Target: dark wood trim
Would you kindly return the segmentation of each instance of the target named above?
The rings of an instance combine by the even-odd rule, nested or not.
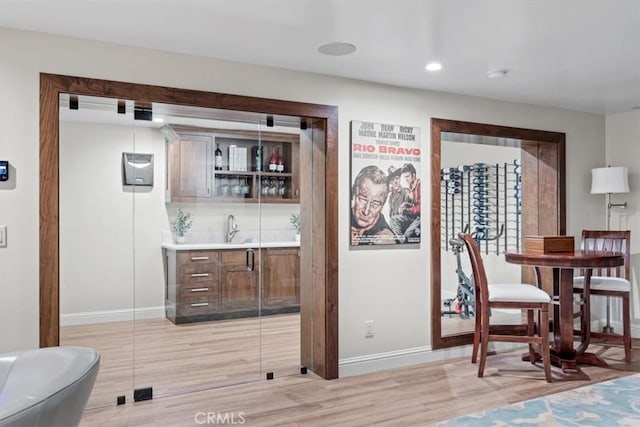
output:
[[[40,328],[40,347],[58,345],[59,341],[59,194],[59,122],[58,118],[59,112],[58,90],[55,83],[41,74],[40,83],[40,190],[39,198],[40,216],[39,270],[40,286],[39,290],[40,312],[39,324]]]
[[[528,129],[436,118],[431,118],[431,188],[430,192],[431,202],[431,305],[432,347],[436,349],[468,344],[472,344],[473,332],[443,337],[441,333],[442,329],[441,318],[441,266],[440,243],[441,236],[440,205],[441,133],[443,132],[486,136],[514,140],[513,146],[519,146],[530,142],[555,144],[557,148],[558,164],[557,184],[558,192],[556,205],[558,222],[557,227],[558,234],[566,234],[566,195],[565,134],[557,132]]]
[[[157,86],[42,73],[40,79],[40,276],[40,347],[59,345],[59,121],[59,95],[63,93],[134,100],[145,103],[163,103],[279,115],[286,115],[312,118],[323,125],[326,134],[324,152],[326,157],[325,180],[325,208],[323,221],[316,222],[325,224],[323,237],[326,247],[326,274],[323,295],[314,295],[314,300],[325,310],[314,310],[313,322],[324,326],[324,334],[320,337],[314,337],[313,347],[322,349],[324,356],[317,367],[308,367],[328,379],[337,378],[338,374],[338,146],[338,108],[334,106],[260,98]]]
[[[325,289],[325,351],[326,369],[325,378],[338,378],[338,213],[338,109],[336,108],[326,118],[325,186],[326,202],[325,211],[326,279],[328,284]],[[336,333],[328,333],[333,330]]]

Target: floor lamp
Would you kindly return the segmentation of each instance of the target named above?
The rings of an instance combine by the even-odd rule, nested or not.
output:
[[[607,194],[607,215],[606,230],[610,230],[611,207],[627,208],[627,203],[618,203],[614,204],[611,200],[612,194],[619,193],[627,193],[630,191],[628,181],[628,168],[624,167],[610,167],[596,168],[592,169],[592,181],[591,194]],[[610,297],[606,297],[606,324],[603,328],[603,332],[608,333],[613,333],[613,329],[610,324]]]

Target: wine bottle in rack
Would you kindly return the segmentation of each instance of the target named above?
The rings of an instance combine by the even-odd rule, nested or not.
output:
[[[277,160],[276,171],[280,173],[284,172],[284,160],[282,155],[282,151],[280,147],[278,147],[277,154]]]
[[[215,163],[215,170],[222,170],[223,168],[223,162],[222,151],[219,146],[219,142],[215,151],[215,159],[214,157]]]
[[[268,168],[269,172],[276,172],[277,168],[277,158],[275,152],[275,147],[272,147],[268,165]]]

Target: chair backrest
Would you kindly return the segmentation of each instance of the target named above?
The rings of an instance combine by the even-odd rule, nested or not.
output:
[[[488,305],[488,281],[479,248],[474,238],[469,234],[465,233],[461,233],[457,236],[463,240],[468,253],[472,269],[473,279],[476,297],[476,301],[479,301],[482,306],[487,307]]]
[[[608,231],[598,230],[583,230],[581,240],[581,250],[587,250],[613,252],[619,252],[623,254],[625,259],[624,266],[609,268],[594,269],[593,275],[598,276],[620,277],[629,280],[630,274],[630,230],[623,231],[613,230]]]

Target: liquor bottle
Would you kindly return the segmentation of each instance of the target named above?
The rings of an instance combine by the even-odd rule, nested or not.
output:
[[[276,171],[281,173],[284,172],[284,160],[281,152],[281,148],[279,146],[277,153],[277,160]]]
[[[263,171],[263,146],[253,146],[252,149],[253,162],[252,169],[253,171],[257,171],[259,172]]]
[[[217,143],[217,147],[215,151],[215,170],[222,170],[223,166],[223,161],[222,152],[218,144]]]
[[[269,172],[276,172],[277,168],[277,160],[275,152],[275,147],[272,147],[271,154],[270,158],[269,159],[268,168]]]

